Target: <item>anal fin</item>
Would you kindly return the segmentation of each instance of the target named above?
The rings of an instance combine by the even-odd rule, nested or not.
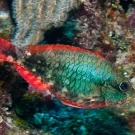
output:
[[[82,108],[84,107],[80,107],[69,102],[67,102],[63,100],[60,101],[65,105],[77,108]]]

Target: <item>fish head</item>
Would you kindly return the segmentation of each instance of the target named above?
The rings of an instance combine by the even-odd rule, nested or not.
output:
[[[112,82],[108,84],[106,84],[106,89],[104,90],[103,91],[104,87],[100,89],[102,89],[102,96],[103,94],[105,104],[108,106],[114,105],[118,105],[126,103],[133,102],[135,98],[135,90],[132,86],[130,81],[121,73],[118,73],[115,78],[116,78],[114,82],[112,84]]]
[[[118,76],[117,78],[119,77],[119,79],[114,82],[116,83],[114,83],[110,81],[109,80],[104,83],[104,85],[92,84],[94,85],[90,84],[90,85],[93,89],[93,91],[88,91],[87,94],[85,94],[82,92],[77,95],[74,94],[76,93],[66,93],[69,95],[67,95],[64,93],[62,93],[62,96],[57,96],[61,101],[63,104],[74,107],[79,108],[85,108],[89,109],[94,108],[100,108],[104,107],[120,105],[126,103],[133,102],[135,97],[135,90],[132,86],[129,80],[123,76],[121,77],[122,76]]]

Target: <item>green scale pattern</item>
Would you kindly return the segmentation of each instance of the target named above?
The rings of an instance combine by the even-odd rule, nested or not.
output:
[[[94,107],[94,106],[104,102],[107,102],[111,104],[111,102],[116,103],[120,100],[121,101],[126,99],[126,95],[122,93],[117,89],[119,89],[118,84],[123,80],[124,76],[119,72],[117,70],[111,63],[96,56],[95,55],[79,52],[68,50],[70,51],[64,50],[56,50],[52,51],[49,51],[39,52],[27,57],[23,60],[23,65],[29,70],[33,72],[36,76],[41,76],[42,80],[47,82],[51,84],[51,88],[53,92],[59,98],[64,101],[70,102],[74,104],[79,106]]]

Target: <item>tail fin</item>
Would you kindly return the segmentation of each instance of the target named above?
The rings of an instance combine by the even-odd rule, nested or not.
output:
[[[16,62],[13,62],[15,68],[20,74],[28,83],[36,88],[40,89],[41,90],[49,90],[50,88],[50,86],[46,83],[45,82],[43,83],[40,78],[35,76],[34,74],[27,70],[27,69]]]
[[[1,38],[0,39],[0,54],[2,54],[6,56],[11,56],[15,58],[16,58],[17,54],[16,56],[16,47],[11,43]]]
[[[13,64],[15,68],[26,81],[33,86],[39,89],[43,90],[47,90],[49,89],[49,85],[47,83],[43,83],[40,78],[36,77],[34,74],[29,71],[24,67],[20,64],[18,63],[14,60],[14,56],[12,55],[15,55],[16,49],[16,47],[9,42],[1,38],[0,39],[0,60],[5,61],[12,63],[13,63]]]

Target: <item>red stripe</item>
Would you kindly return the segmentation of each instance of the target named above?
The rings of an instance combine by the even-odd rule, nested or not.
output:
[[[20,74],[28,83],[37,88],[43,90],[49,90],[49,86],[45,81],[44,83],[37,78],[39,77],[37,77],[32,73],[29,71],[24,67],[15,62],[14,63],[13,62],[14,66],[16,69]]]
[[[0,39],[0,48],[2,46],[3,47],[4,46],[8,48],[14,45],[11,44],[13,43],[8,42],[8,41],[1,38]]]
[[[1,38],[0,39],[0,54],[6,55],[6,56],[10,54],[11,55],[16,53],[15,50],[15,46],[11,43],[6,40],[5,40]]]
[[[28,47],[28,52],[30,52],[32,54],[39,52],[48,51],[60,50],[67,51],[72,51],[86,53],[92,55],[93,55],[100,58],[105,60],[105,58],[98,54],[96,54],[88,50],[87,50],[77,47],[67,45],[59,44],[46,44],[48,45],[35,46],[37,45],[32,45]]]
[[[69,106],[77,108],[89,109],[90,108],[100,108],[109,106],[113,106],[117,104],[111,104],[111,105],[104,102],[99,103],[101,102],[97,103],[99,104],[90,105],[92,106],[88,105],[90,106],[80,105],[80,106],[72,102],[68,101],[61,100],[59,97],[59,101],[60,99],[62,103],[68,106]]]
[[[6,56],[2,55],[1,53],[0,56],[0,60],[4,61],[8,61]]]
[[[1,54],[3,50],[8,50],[9,48],[12,49],[16,47],[11,43],[6,40],[5,40],[1,38],[0,39],[0,52]]]

